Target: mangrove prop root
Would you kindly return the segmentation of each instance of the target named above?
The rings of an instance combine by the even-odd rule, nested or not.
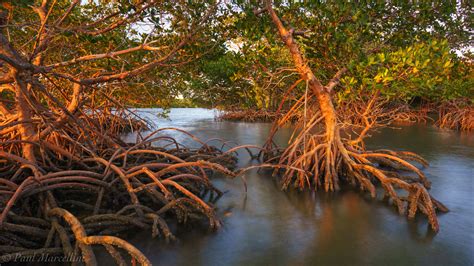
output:
[[[292,116],[291,112],[304,112],[303,120],[297,123],[288,147],[281,152],[276,148],[272,139],[276,132],[283,124],[279,121],[275,122],[268,139],[261,154],[270,163],[287,166],[282,174],[281,182],[283,190],[293,186],[301,189],[306,188],[321,189],[327,192],[339,190],[344,183],[359,187],[361,190],[368,191],[373,198],[377,197],[375,185],[380,184],[388,198],[395,204],[400,214],[407,214],[409,218],[413,218],[418,212],[427,216],[432,229],[438,232],[439,226],[435,210],[445,211],[444,206],[432,198],[428,191],[430,183],[423,174],[412,162],[416,162],[426,165],[426,161],[419,156],[408,152],[398,152],[387,150],[382,150],[374,152],[366,150],[363,141],[370,129],[385,126],[391,115],[386,119],[382,117],[387,115],[383,110],[382,105],[377,102],[377,94],[364,106],[355,110],[356,115],[354,120],[362,120],[358,122],[349,122],[339,119],[338,112],[332,101],[332,91],[346,70],[344,67],[324,86],[309,66],[293,36],[293,28],[288,30],[279,18],[272,6],[272,0],[265,0],[266,11],[275,25],[279,35],[290,53],[296,69],[299,73],[301,78],[306,81],[307,91],[311,92],[310,96],[304,95],[301,101],[296,102],[284,117]],[[346,138],[342,136],[345,130],[353,128],[354,124],[362,125],[362,130],[355,132],[359,134],[357,138]],[[407,171],[416,175],[408,179],[401,176],[399,170]],[[340,110],[345,111],[343,106]]]
[[[222,193],[211,184],[209,177],[215,172],[234,175],[229,169],[235,165],[235,157],[205,143],[181,129],[160,129],[145,137],[138,131],[136,143],[126,143],[122,138],[125,132],[143,130],[152,126],[111,96],[117,81],[133,77],[170,60],[188,43],[215,11],[217,4],[211,5],[208,11],[190,26],[191,30],[174,47],[162,46],[171,49],[164,56],[125,71],[119,70],[98,75],[68,67],[81,62],[106,59],[105,54],[90,55],[66,62],[57,57],[46,65],[48,49],[62,33],[45,29],[61,26],[81,1],[72,1],[58,20],[49,18],[57,1],[46,1],[31,6],[38,17],[34,24],[39,27],[33,46],[15,45],[6,37],[4,11],[0,12],[1,87],[0,108],[0,245],[5,252],[14,251],[29,254],[36,252],[55,253],[80,252],[86,264],[95,265],[95,259],[91,244],[102,244],[110,252],[116,254],[124,248],[132,257],[132,263],[148,264],[141,254],[125,242],[115,238],[94,236],[105,231],[119,233],[133,228],[162,234],[172,238],[165,223],[190,221],[207,224],[212,228],[220,226],[210,199]],[[158,1],[140,1],[139,8],[130,14],[114,13],[98,23],[118,19],[115,25],[86,33],[100,36],[133,22],[150,9],[158,8]],[[162,136],[163,130],[173,130],[183,133],[201,145],[200,149],[188,149],[171,137]],[[157,48],[152,41],[137,48],[125,48],[114,55],[123,55]],[[9,256],[2,251],[0,257],[5,261]],[[10,18],[15,17],[13,9],[9,9]],[[117,215],[124,207],[134,206]],[[166,145],[158,144],[159,140],[166,141]],[[104,224],[111,225],[106,230]]]
[[[283,119],[283,113],[267,110],[259,109],[261,110],[228,110],[222,111],[217,115],[217,120],[224,121],[235,121],[256,122],[269,122],[274,121],[278,119]],[[293,112],[293,116],[286,118],[293,122],[299,119],[299,115]]]
[[[369,151],[350,139],[345,139],[336,133],[329,141],[325,127],[318,131],[316,125],[310,122],[318,119],[309,117],[305,128],[303,124],[298,124],[289,146],[280,153],[271,140],[267,140],[266,152],[262,153],[267,162],[278,165],[282,165],[286,167],[278,167],[281,174],[281,184],[283,189],[294,187],[301,189],[305,188],[320,189],[328,192],[338,190],[345,182],[370,193],[371,197],[376,198],[376,185],[380,184],[388,196],[397,207],[400,214],[407,214],[409,218],[415,217],[416,213],[421,213],[427,216],[432,229],[437,232],[439,228],[435,210],[446,212],[447,208],[432,198],[428,191],[431,185],[421,170],[416,167],[414,163],[418,163],[423,166],[427,166],[427,162],[417,154],[404,151],[399,152],[388,150]],[[401,172],[411,172],[415,175],[405,178]],[[405,193],[399,191],[404,189]]]
[[[245,146],[230,147],[228,153],[209,145],[188,133],[179,131],[203,146],[195,149],[190,149],[180,144],[175,145],[174,149],[153,146],[155,140],[172,139],[171,143],[178,143],[171,137],[162,138],[152,136],[165,130],[158,130],[134,144],[122,144],[116,147],[104,146],[93,153],[83,149],[73,148],[66,152],[74,156],[60,157],[65,152],[49,149],[38,142],[34,145],[42,147],[48,160],[37,159],[33,162],[16,155],[14,151],[21,151],[21,142],[0,142],[0,168],[9,170],[9,174],[0,174],[0,261],[5,262],[18,256],[42,252],[46,254],[62,255],[78,254],[87,265],[96,265],[95,255],[91,245],[102,245],[119,265],[126,265],[125,257],[122,252],[128,253],[134,264],[151,265],[142,253],[124,240],[106,233],[123,235],[132,228],[149,231],[152,237],[162,237],[168,242],[176,239],[167,223],[183,223],[188,222],[208,224],[209,228],[218,228],[220,224],[211,202],[223,194],[213,186],[209,178],[216,171],[228,176],[238,176],[232,171],[236,163],[235,150],[249,148]],[[65,147],[69,145],[56,144]]]
[[[436,121],[436,125],[441,128],[446,128],[464,131],[470,131],[474,130],[474,106],[472,100],[467,99],[463,100],[452,101],[441,104],[438,109],[438,120]]]

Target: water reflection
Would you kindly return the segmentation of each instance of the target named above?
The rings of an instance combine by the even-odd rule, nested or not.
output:
[[[177,233],[181,241],[173,245],[167,245],[158,240],[150,240],[149,232],[139,234],[132,239],[133,243],[157,265],[360,265],[474,265],[474,228],[473,224],[474,210],[474,169],[474,134],[470,134],[441,130],[429,126],[419,125],[398,129],[385,129],[374,135],[367,144],[370,148],[388,148],[414,151],[429,160],[431,165],[424,171],[432,183],[431,194],[447,205],[452,212],[439,216],[441,230],[436,236],[428,229],[426,218],[418,217],[412,221],[398,214],[394,208],[381,201],[376,201],[351,190],[333,194],[292,191],[285,193],[281,192],[270,171],[251,171],[246,174],[248,193],[244,192],[241,179],[214,178],[215,185],[227,194],[217,202],[218,212],[224,223],[223,229],[213,233],[203,229],[186,230]],[[170,114],[171,120],[155,120],[160,127],[174,126],[188,130],[202,139],[221,138],[247,144],[263,144],[270,128],[269,124],[257,123],[216,122],[213,118],[214,111],[180,109],[173,109]],[[280,133],[277,139],[278,144],[285,145],[292,131],[288,128]],[[248,154],[241,152],[238,157],[241,166],[251,163]],[[193,145],[192,141],[174,134],[187,145]]]

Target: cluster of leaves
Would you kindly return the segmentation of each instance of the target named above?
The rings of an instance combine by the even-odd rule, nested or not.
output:
[[[458,98],[472,97],[474,82],[472,78],[472,69],[469,62],[461,59],[452,53],[447,40],[433,40],[418,43],[392,51],[383,51],[368,55],[364,60],[354,61],[350,68],[350,73],[341,79],[341,84],[344,89],[338,92],[338,100],[342,101],[348,98],[352,98],[364,94],[369,94],[374,91],[380,91],[381,95],[389,99],[408,101],[414,99],[423,99],[431,101],[440,101]]]

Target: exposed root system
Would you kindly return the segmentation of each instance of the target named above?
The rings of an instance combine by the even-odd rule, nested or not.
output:
[[[218,228],[220,223],[214,212],[213,203],[223,194],[210,183],[209,176],[214,172],[220,172],[226,175],[235,176],[227,167],[232,168],[237,160],[229,153],[223,153],[217,148],[208,145],[188,133],[190,137],[201,143],[201,149],[190,149],[178,143],[171,137],[154,134],[166,130],[161,129],[133,144],[129,144],[114,148],[106,148],[99,151],[94,155],[69,151],[70,156],[51,156],[55,151],[51,149],[44,149],[44,157],[34,163],[15,155],[15,142],[3,141],[0,157],[0,199],[2,203],[0,222],[0,262],[6,262],[20,253],[25,254],[42,252],[42,254],[78,254],[88,266],[96,263],[92,245],[102,245],[119,264],[123,265],[124,259],[120,250],[126,251],[131,260],[147,266],[150,263],[141,252],[125,241],[113,235],[136,230],[149,230],[153,237],[163,237],[167,242],[175,239],[169,224],[182,224],[188,222],[207,224],[212,230]],[[167,141],[173,146],[166,149],[154,147],[152,144],[158,141]]]
[[[390,199],[396,206],[400,214],[408,214],[408,218],[413,218],[419,212],[427,216],[433,230],[438,232],[439,228],[435,210],[447,211],[446,207],[436,200],[429,194],[430,182],[416,164],[422,167],[428,166],[427,162],[419,156],[413,153],[405,151],[377,150],[371,151],[365,149],[363,142],[364,135],[369,131],[365,129],[361,130],[357,138],[352,139],[340,137],[339,131],[329,131],[321,124],[322,118],[321,113],[318,111],[313,114],[307,116],[306,120],[297,124],[294,135],[288,147],[281,152],[276,152],[277,150],[270,138],[267,142],[266,150],[271,152],[266,152],[265,159],[269,162],[288,166],[282,174],[281,184],[283,189],[293,187],[301,189],[310,188],[315,190],[336,191],[344,184],[348,184],[370,193],[371,197],[376,198],[377,194],[376,186],[380,185],[384,191],[384,198]],[[340,123],[336,126],[341,129],[344,125]],[[311,110],[317,110],[318,106],[312,106]],[[305,171],[298,171],[294,169],[302,169]],[[333,136],[328,134],[334,132]]]
[[[169,225],[190,221],[207,225],[211,228],[218,228],[220,224],[214,212],[213,203],[222,193],[211,184],[209,177],[214,171],[233,176],[233,172],[226,169],[236,163],[232,153],[224,153],[187,133],[193,139],[201,144],[200,148],[187,148],[169,136],[157,135],[162,129],[144,138],[138,131],[138,140],[132,144],[124,142],[121,138],[123,132],[143,129],[148,125],[111,96],[118,84],[158,67],[173,67],[189,62],[189,53],[180,60],[178,56],[210,17],[216,13],[217,3],[205,6],[206,11],[198,18],[189,20],[189,29],[177,34],[173,40],[152,37],[134,48],[127,43],[114,48],[89,47],[91,37],[107,40],[126,27],[136,22],[149,12],[160,9],[160,1],[143,1],[111,7],[124,8],[127,12],[112,12],[104,16],[82,16],[81,1],[45,1],[24,5],[8,4],[9,13],[0,12],[0,198],[0,264],[21,255],[36,254],[49,254],[80,255],[87,265],[97,265],[92,245],[102,245],[121,266],[130,258],[133,264],[151,264],[138,250],[125,241],[113,236],[125,231],[149,230],[152,236],[160,236],[169,241],[175,239]],[[15,33],[8,28],[23,24],[26,18],[31,26],[27,32],[21,30]],[[150,54],[147,60],[123,61],[126,56],[142,55],[142,51]],[[70,45],[62,46],[64,40],[75,39]],[[107,70],[101,66],[107,60]],[[129,255],[121,257],[124,249]],[[165,142],[159,148],[153,145]]]
[[[110,134],[114,134],[119,135],[124,133],[137,132],[148,130],[153,126],[147,121],[135,114],[131,111],[126,109],[120,109],[116,110],[109,108],[103,108],[98,111],[92,113],[92,118],[96,124],[102,126],[102,130],[106,131]]]
[[[393,122],[399,124],[426,123],[434,120],[428,115],[432,112],[433,108],[431,105],[423,105],[417,108],[414,108],[407,104],[403,104],[397,107],[396,106],[396,111],[393,117]]]
[[[264,110],[230,110],[228,111],[224,111],[220,113],[217,117],[218,120],[236,121],[255,122],[271,122],[281,118],[281,112],[276,112]],[[298,119],[296,113],[290,120],[294,120]]]
[[[455,101],[447,102],[441,105],[438,109],[438,120],[435,124],[441,128],[446,128],[464,131],[470,131],[474,129],[474,108],[470,100],[461,100]]]
[[[337,113],[339,120],[347,124],[364,127],[371,121],[366,121],[367,115],[378,118],[377,125],[403,124],[426,123],[433,120],[429,115],[435,109],[432,104],[428,104],[415,108],[406,103],[395,103],[383,100],[379,96],[379,92],[369,97],[360,96],[355,100],[346,99],[337,104],[338,112]],[[227,110],[220,113],[217,118],[219,120],[252,122],[272,122],[285,120],[285,123],[296,123],[302,120],[304,116],[303,106],[305,105],[304,97],[296,100],[291,112],[289,110],[283,111],[279,110],[275,111],[257,110]],[[364,114],[366,108],[370,103],[372,113],[376,110],[377,114]]]
[[[298,45],[293,37],[293,29],[288,30],[273,9],[271,1],[266,0],[266,10],[276,27],[281,38],[291,55],[296,69],[299,73],[301,78],[306,81],[306,92],[302,97],[284,117],[292,116],[291,112],[303,112],[303,118],[296,126],[294,133],[288,147],[281,152],[278,152],[272,139],[285,120],[276,121],[264,148],[264,158],[269,162],[287,166],[282,175],[282,189],[292,186],[302,189],[306,188],[323,189],[327,192],[339,190],[343,183],[350,184],[370,193],[374,199],[378,194],[375,185],[380,184],[384,191],[384,195],[396,205],[400,214],[407,214],[409,218],[413,218],[418,212],[427,216],[432,229],[438,232],[439,226],[435,210],[448,211],[445,207],[431,196],[428,191],[430,183],[422,172],[414,163],[427,167],[427,162],[419,156],[410,152],[398,152],[387,150],[368,151],[363,145],[363,141],[370,129],[380,126],[380,121],[386,121],[380,116],[385,114],[375,100],[376,96],[364,107],[354,112],[362,121],[363,128],[358,131],[358,137],[346,137],[342,135],[352,124],[345,121],[341,122],[338,118],[338,111],[332,101],[332,90],[339,84],[339,80],[347,69],[341,68],[327,84],[323,85],[308,65]],[[304,171],[295,171],[299,169]]]

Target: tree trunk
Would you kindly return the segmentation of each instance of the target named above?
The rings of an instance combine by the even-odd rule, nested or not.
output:
[[[334,147],[335,143],[335,139],[339,136],[339,130],[337,123],[336,111],[332,102],[332,97],[329,89],[323,86],[321,82],[316,77],[309,66],[307,64],[301,53],[297,44],[293,38],[293,29],[287,30],[282,23],[272,7],[272,1],[268,0],[266,2],[266,8],[273,22],[277,27],[280,36],[290,52],[297,70],[300,74],[301,78],[307,82],[309,88],[316,97],[318,101],[321,113],[324,117],[325,125],[327,147],[326,148],[326,165],[325,190],[338,190],[339,188],[337,174],[332,158],[334,157],[333,148],[338,149]]]
[[[407,208],[411,209],[408,215],[412,219],[419,209],[426,215],[433,230],[438,232],[439,228],[435,210],[447,211],[444,205],[433,199],[426,189],[430,188],[430,183],[419,169],[407,161],[413,161],[427,166],[427,161],[417,155],[406,151],[396,152],[388,150],[368,151],[359,147],[354,147],[340,136],[340,127],[337,120],[337,113],[332,101],[331,91],[338,83],[340,76],[346,69],[341,69],[325,87],[316,77],[306,62],[297,44],[293,38],[293,29],[287,30],[282,23],[272,7],[271,0],[266,0],[266,9],[277,28],[280,36],[290,52],[296,68],[300,75],[316,98],[320,112],[312,115],[324,118],[324,128],[322,134],[311,133],[315,124],[305,124],[299,128],[302,133],[297,136],[290,145],[280,156],[279,165],[287,165],[288,167],[283,177],[282,188],[286,189],[291,182],[301,189],[307,185],[311,186],[310,176],[316,189],[323,183],[325,191],[339,190],[339,182],[345,182],[359,187],[363,190],[370,192],[372,197],[376,198],[376,191],[373,182],[377,179],[385,191],[385,195],[391,198],[401,214],[406,213]],[[397,170],[408,170],[418,175],[416,182],[406,182],[401,175],[397,174]],[[399,196],[395,188],[403,189],[408,193],[408,197]],[[380,167],[381,163],[392,168],[392,172]],[[294,169],[301,169],[304,173],[295,173]],[[272,129],[271,137],[276,132]],[[268,143],[272,143],[271,139]]]
[[[36,134],[32,122],[33,113],[26,97],[26,95],[28,92],[27,86],[20,76],[22,75],[15,71],[14,76],[16,80],[15,90],[16,106],[19,118],[20,125],[18,125],[20,136],[22,141],[26,141],[22,145],[22,151],[23,157],[33,163],[37,162],[36,161],[35,150],[35,146],[30,142],[34,140]]]

